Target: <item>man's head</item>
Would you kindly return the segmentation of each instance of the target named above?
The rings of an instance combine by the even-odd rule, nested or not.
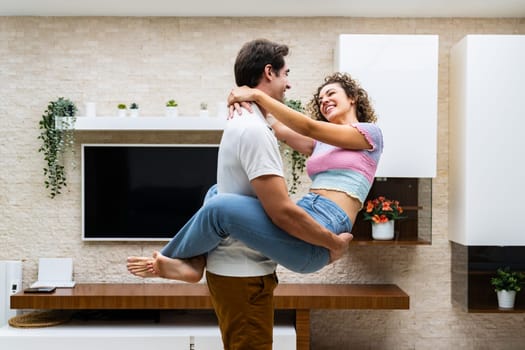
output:
[[[284,59],[290,51],[286,45],[278,44],[265,39],[256,39],[243,45],[238,54],[235,63],[234,68],[236,83],[239,86],[246,85],[253,88],[258,88],[274,98],[282,101],[286,90],[290,88],[288,80],[288,68]]]

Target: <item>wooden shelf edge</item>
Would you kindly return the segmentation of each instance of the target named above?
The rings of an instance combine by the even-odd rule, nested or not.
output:
[[[358,239],[350,241],[350,245],[357,246],[405,246],[428,245],[432,245],[432,241],[420,240],[422,239],[412,241],[406,240],[374,240],[372,239],[368,240]]]
[[[55,293],[49,294],[33,294],[21,292],[11,296],[11,307],[15,309],[211,309],[212,305],[207,286],[203,284],[78,284],[73,289],[57,289]],[[275,292],[275,309],[409,309],[409,295],[396,285],[392,284],[289,284],[283,283],[278,286]]]
[[[470,308],[466,311],[469,313],[499,313],[506,314],[521,313],[525,313],[525,309],[515,309],[507,310],[495,308]]]

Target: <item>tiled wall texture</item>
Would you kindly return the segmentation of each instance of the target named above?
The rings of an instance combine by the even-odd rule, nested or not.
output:
[[[162,115],[165,101],[174,98],[178,100],[181,114],[197,114],[200,102],[208,102],[212,114],[216,112],[217,103],[224,100],[233,83],[232,66],[238,50],[243,43],[254,38],[263,37],[288,44],[292,50],[289,60],[292,88],[287,96],[306,102],[325,75],[333,71],[332,58],[338,34],[439,34],[439,82],[438,173],[433,182],[432,209],[432,245],[403,247],[354,247],[343,259],[315,274],[298,275],[280,269],[280,281],[285,282],[302,282],[353,283],[380,282],[397,284],[411,296],[409,311],[314,311],[312,318],[312,348],[317,350],[366,349],[523,349],[525,345],[525,314],[468,314],[452,306],[450,294],[450,245],[447,238],[448,172],[448,130],[455,125],[448,120],[449,48],[467,34],[525,34],[525,19],[489,19],[309,18],[114,18],[0,17],[0,168],[0,259],[23,259],[24,287],[35,281],[38,257],[74,257],[74,279],[79,282],[143,282],[127,273],[124,260],[130,255],[147,255],[160,247],[160,243],[89,243],[81,241],[81,181],[79,167],[68,169],[69,185],[63,194],[54,199],[49,198],[43,184],[43,155],[37,152],[40,145],[38,122],[49,101],[63,95],[77,103],[82,114],[84,101],[95,101],[98,115],[114,115],[117,103],[138,102],[142,115]],[[80,142],[116,142],[139,143],[217,142],[217,134],[181,133],[83,132],[77,134],[76,157],[79,161]],[[406,96],[406,106],[410,109],[410,96]]]

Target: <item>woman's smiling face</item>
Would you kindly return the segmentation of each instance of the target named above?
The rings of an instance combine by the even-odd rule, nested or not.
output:
[[[352,99],[347,96],[344,90],[339,83],[332,83],[328,84],[322,88],[319,94],[319,104],[321,113],[328,121],[333,122],[336,117],[342,118],[346,113],[350,111]]]

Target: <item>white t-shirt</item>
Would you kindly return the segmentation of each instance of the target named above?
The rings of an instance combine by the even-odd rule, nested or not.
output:
[[[264,175],[274,175],[283,176],[283,167],[277,140],[258,107],[252,103],[253,113],[244,110],[242,116],[237,116],[227,122],[219,148],[217,180],[219,193],[236,193],[245,195],[256,196],[249,181]],[[276,268],[276,263],[254,250],[249,248],[241,242],[227,237],[215,250],[209,253],[207,259],[207,270],[212,273],[225,276],[246,277],[267,275],[273,273]]]

